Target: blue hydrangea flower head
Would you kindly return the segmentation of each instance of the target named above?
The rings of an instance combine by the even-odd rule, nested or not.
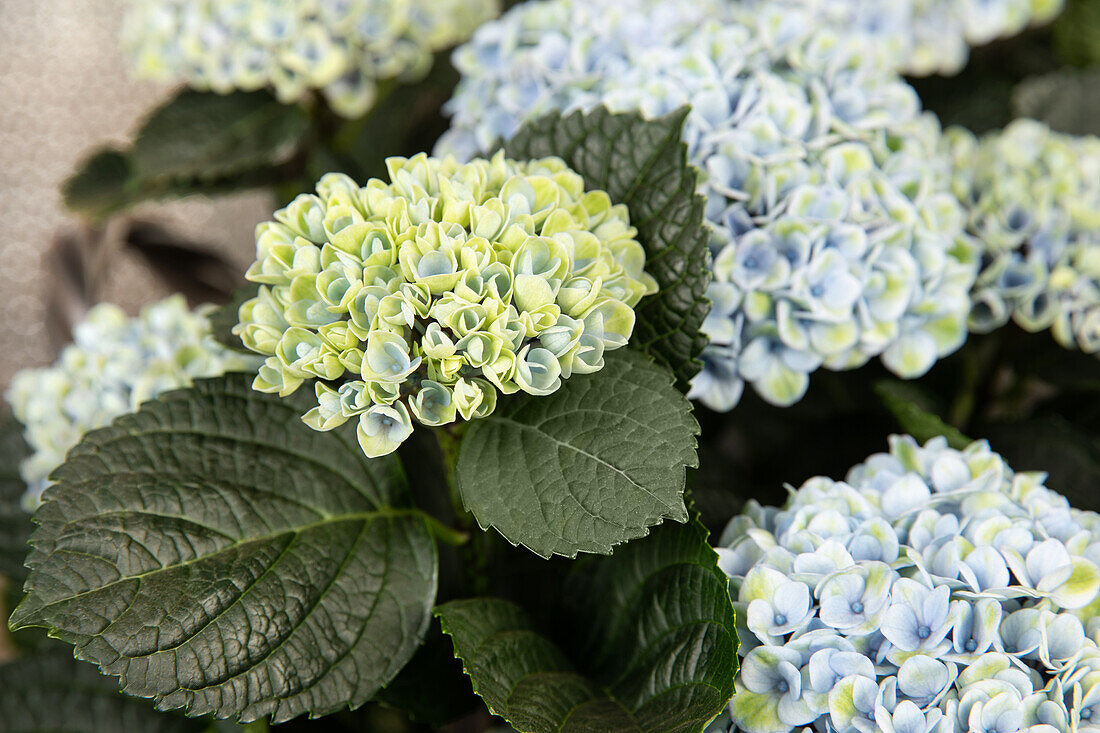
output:
[[[349,117],[361,116],[374,104],[380,82],[393,79],[412,80],[424,75],[431,66],[433,53],[467,39],[475,27],[499,12],[498,0],[128,0],[121,39],[136,75],[142,78],[182,80],[192,87],[222,93],[271,87],[283,103],[297,102],[311,90],[320,90],[336,112]]]
[[[644,271],[645,255],[625,206],[613,204],[605,191],[585,191],[584,180],[557,158],[520,163],[498,156],[463,163],[421,155],[387,160],[390,182],[373,179],[362,188],[343,174],[328,174],[318,183],[316,195],[303,194],[257,229],[257,258],[245,276],[260,285],[257,295],[241,306],[235,331],[248,348],[267,357],[252,386],[257,390],[287,395],[311,381],[318,403],[302,419],[313,429],[327,431],[355,418],[362,451],[372,457],[390,453],[411,434],[414,421],[433,427],[484,417],[494,410],[499,394],[549,395],[574,374],[592,373],[604,367],[604,353],[627,345],[635,324],[634,308],[643,296],[656,291],[657,282]]]
[[[954,188],[968,209],[968,229],[982,247],[983,267],[975,287],[970,322],[972,330],[985,333],[1011,320],[1032,332],[1050,329],[1056,340],[1065,347],[1100,354],[1100,138],[1093,136],[1077,137],[1053,132],[1044,124],[1022,118],[980,139],[960,128],[949,129],[944,142],[954,162]]]
[[[912,76],[922,76],[931,74],[952,75],[959,72],[968,60],[970,47],[984,45],[1000,38],[1017,34],[1028,27],[1051,21],[1065,6],[1065,0],[888,0],[736,0],[762,13],[811,12],[819,25],[843,30],[855,41],[862,42],[880,56],[882,63]]]
[[[29,510],[36,505],[43,490],[49,485],[48,476],[64,461],[66,453],[88,431],[107,425],[115,418],[166,391],[190,386],[195,379],[218,376],[231,371],[247,371],[256,368],[258,360],[223,347],[211,334],[208,306],[190,311],[183,296],[177,295],[145,307],[137,318],[128,317],[119,307],[109,304],[95,305],[73,331],[74,342],[63,349],[53,366],[22,370],[15,375],[6,396],[17,419],[25,426],[24,435],[33,452],[19,467],[27,488],[25,503]]]
[[[977,271],[976,249],[963,231],[964,214],[950,190],[948,160],[937,152],[941,136],[936,119],[921,113],[915,92],[869,48],[816,21],[812,11],[793,7],[777,12],[727,0],[679,3],[644,0],[547,0],[525,3],[480,28],[453,56],[463,78],[448,108],[454,120],[436,149],[468,158],[514,132],[523,121],[545,113],[606,106],[615,111],[639,110],[646,115],[661,115],[684,105],[692,106],[683,135],[697,167],[711,230],[714,280],[708,294],[714,307],[704,327],[710,343],[691,395],[715,409],[728,410],[740,400],[746,382],[771,403],[789,405],[803,397],[813,370],[854,368],[877,356],[899,376],[917,377],[965,341],[969,290]]]
[[[708,733],[786,733],[794,730],[938,733],[953,731],[1026,731],[1042,733],[1099,728],[1100,674],[1100,515],[1071,508],[1065,498],[1044,486],[1044,474],[1016,473],[982,440],[959,452],[938,437],[921,446],[912,437],[893,436],[888,453],[877,454],[850,470],[843,482],[816,476],[805,483],[780,511],[750,502],[744,514],[732,519],[718,543],[719,566],[728,574],[741,628],[743,664],[728,711],[708,727]]]

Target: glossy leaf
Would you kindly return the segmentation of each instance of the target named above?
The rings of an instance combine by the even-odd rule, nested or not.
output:
[[[707,260],[710,235],[704,221],[704,199],[696,193],[698,171],[688,163],[686,145],[680,137],[688,111],[686,107],[655,120],[646,120],[638,113],[613,114],[603,107],[589,113],[575,112],[564,117],[555,113],[529,122],[504,146],[510,158],[560,157],[585,178],[588,188],[606,190],[613,202],[626,204],[647,255],[646,270],[658,281],[660,292],[643,300],[636,309],[637,321],[631,343],[674,371],[678,388],[686,392],[691,378],[701,370],[700,354],[708,341],[699,329],[711,306],[705,295],[710,276]]]
[[[706,531],[695,520],[687,525],[667,525],[655,530],[651,537],[620,549],[613,557],[594,560],[562,598],[581,601],[576,621],[590,631],[588,641],[573,653],[541,632],[523,607],[498,598],[478,598],[449,602],[435,610],[476,690],[491,711],[524,733],[556,733],[560,731],[698,731],[722,709],[732,694],[737,662],[734,614],[725,576],[717,567],[715,554],[706,543]]]
[[[152,113],[136,135],[132,153],[135,175],[144,181],[191,179],[211,181],[266,166],[277,165],[292,156],[307,128],[307,115],[299,106],[281,104],[267,91],[222,95],[185,89]]]
[[[495,527],[512,544],[522,544],[545,558],[555,554],[573,557],[579,552],[610,553],[615,545],[646,535],[650,527],[668,518],[684,523],[688,516],[683,499],[687,467],[696,467],[696,436],[699,430],[688,401],[673,386],[670,373],[639,354],[625,350],[609,353],[605,368],[595,374],[571,377],[550,397],[513,396],[502,400],[494,414],[472,422],[462,442],[454,473],[463,502],[483,528]]]
[[[247,376],[235,375],[200,382],[192,389],[172,392],[86,437],[69,454],[37,515],[26,598],[13,615],[12,627],[44,626],[56,637],[75,645],[75,655],[120,678],[124,693],[154,698],[161,709],[183,708],[190,714],[282,721],[304,713],[319,715],[363,704],[400,671],[426,634],[436,587],[437,559],[424,517],[417,510],[397,508],[407,499],[403,476],[395,460],[367,460],[347,431],[314,432],[300,422],[301,399],[266,397],[250,389]]]

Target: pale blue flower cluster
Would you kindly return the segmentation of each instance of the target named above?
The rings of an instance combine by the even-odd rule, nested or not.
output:
[[[6,396],[17,419],[25,426],[24,437],[34,453],[19,466],[28,488],[24,501],[29,510],[36,505],[52,471],[64,461],[66,453],[87,431],[107,425],[116,417],[136,409],[141,404],[166,391],[191,385],[194,379],[217,376],[230,371],[244,371],[257,368],[260,360],[228,349],[217,342],[211,334],[207,308],[190,311],[183,296],[177,295],[145,307],[137,318],[130,318],[114,304],[98,304],[74,330],[74,342],[64,348],[54,366],[22,370],[14,376]]]
[[[813,370],[854,368],[876,356],[901,377],[917,377],[965,341],[969,291],[977,272],[976,249],[963,232],[964,212],[950,192],[947,158],[937,154],[941,136],[936,119],[920,113],[916,93],[894,72],[882,69],[875,56],[818,23],[811,12],[757,12],[727,0],[674,3],[644,0],[553,0],[525,3],[484,26],[453,57],[464,77],[448,108],[454,120],[436,150],[466,158],[514,132],[524,120],[556,110],[590,109],[603,103],[614,111],[638,110],[653,117],[690,104],[684,135],[691,159],[702,172],[699,189],[707,199],[706,215],[711,225],[714,281],[708,294],[715,306],[703,329],[711,340],[691,395],[714,409],[727,410],[737,404],[747,381],[769,402],[788,406],[803,397]]]
[[[969,229],[982,247],[983,268],[974,291],[970,324],[973,331],[988,332],[1012,320],[1030,332],[1049,329],[1062,346],[1100,355],[1100,137],[1077,137],[1053,132],[1044,123],[1020,118],[1004,129],[979,138],[960,128],[949,129],[944,140],[954,162],[954,188],[968,209]]]
[[[1066,0],[888,0],[734,0],[762,12],[785,12],[792,7],[811,11],[822,25],[843,30],[872,47],[881,56],[884,63],[909,75],[922,76],[932,74],[952,75],[959,72],[968,61],[970,47],[986,44],[997,39],[1017,34],[1030,26],[1049,22],[1063,10]]]
[[[893,436],[889,453],[877,454],[852,469],[844,481],[813,477],[795,492],[783,510],[750,503],[745,513],[731,520],[718,543],[719,564],[729,577],[740,626],[742,665],[728,712],[709,730],[778,733],[804,729],[842,733],[946,733],[957,731],[1054,733],[1100,729],[1100,515],[1071,508],[1065,498],[1044,486],[1045,474],[1015,473],[982,440],[959,452],[937,437],[921,447],[912,437]]]
[[[372,107],[377,96],[379,82],[392,79],[409,80],[423,76],[431,66],[433,53],[467,39],[477,25],[499,13],[499,0],[129,0],[121,39],[137,76],[159,80],[182,80],[195,88],[223,93],[272,87],[281,101],[292,104],[314,89],[321,90],[334,110],[347,117],[359,117]]]

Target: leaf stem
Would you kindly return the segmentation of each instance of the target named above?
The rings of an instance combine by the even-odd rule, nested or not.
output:
[[[466,531],[457,530],[447,526],[434,517],[425,513],[424,517],[430,532],[438,541],[448,545],[457,547],[465,545],[470,540],[470,534]]]
[[[455,473],[460,451],[462,438],[469,426],[466,422],[434,429],[443,457],[444,473],[456,523],[461,528],[465,541],[466,555],[469,561],[465,574],[475,596],[488,592],[489,582],[487,570],[489,562],[489,536],[481,530],[474,516],[465,508],[457,483]]]

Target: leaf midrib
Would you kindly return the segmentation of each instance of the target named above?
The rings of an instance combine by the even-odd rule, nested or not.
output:
[[[549,439],[560,447],[570,449],[586,457],[620,475],[630,484],[648,495],[664,508],[675,513],[676,506],[670,504],[639,483],[623,470],[599,457],[584,450],[566,441],[561,440],[547,432],[539,429],[539,425],[532,425],[524,424],[503,416],[490,416],[485,420],[493,420],[517,427],[524,431],[533,432]],[[588,509],[583,507],[586,512],[595,518],[607,521],[604,517],[592,514]]]
[[[42,603],[32,611],[39,614],[44,609],[71,602],[90,594],[99,592],[126,582],[137,580],[164,572],[177,569],[212,560],[218,556],[246,545],[272,540],[287,534],[299,535],[310,530],[331,524],[343,522],[360,521],[368,523],[380,519],[395,519],[405,517],[424,518],[424,513],[417,509],[382,508],[375,510],[328,516],[321,520],[296,527],[289,527],[235,542],[214,552],[193,558],[189,560],[165,566],[134,575],[125,576],[100,586],[73,594],[61,599]],[[13,612],[9,625],[13,631],[40,625],[20,618],[20,610],[30,597]],[[55,549],[50,552],[50,556],[60,551],[68,551],[63,548]],[[138,516],[145,515],[145,512],[134,511],[130,513]],[[107,559],[97,555],[93,556],[101,560]]]

